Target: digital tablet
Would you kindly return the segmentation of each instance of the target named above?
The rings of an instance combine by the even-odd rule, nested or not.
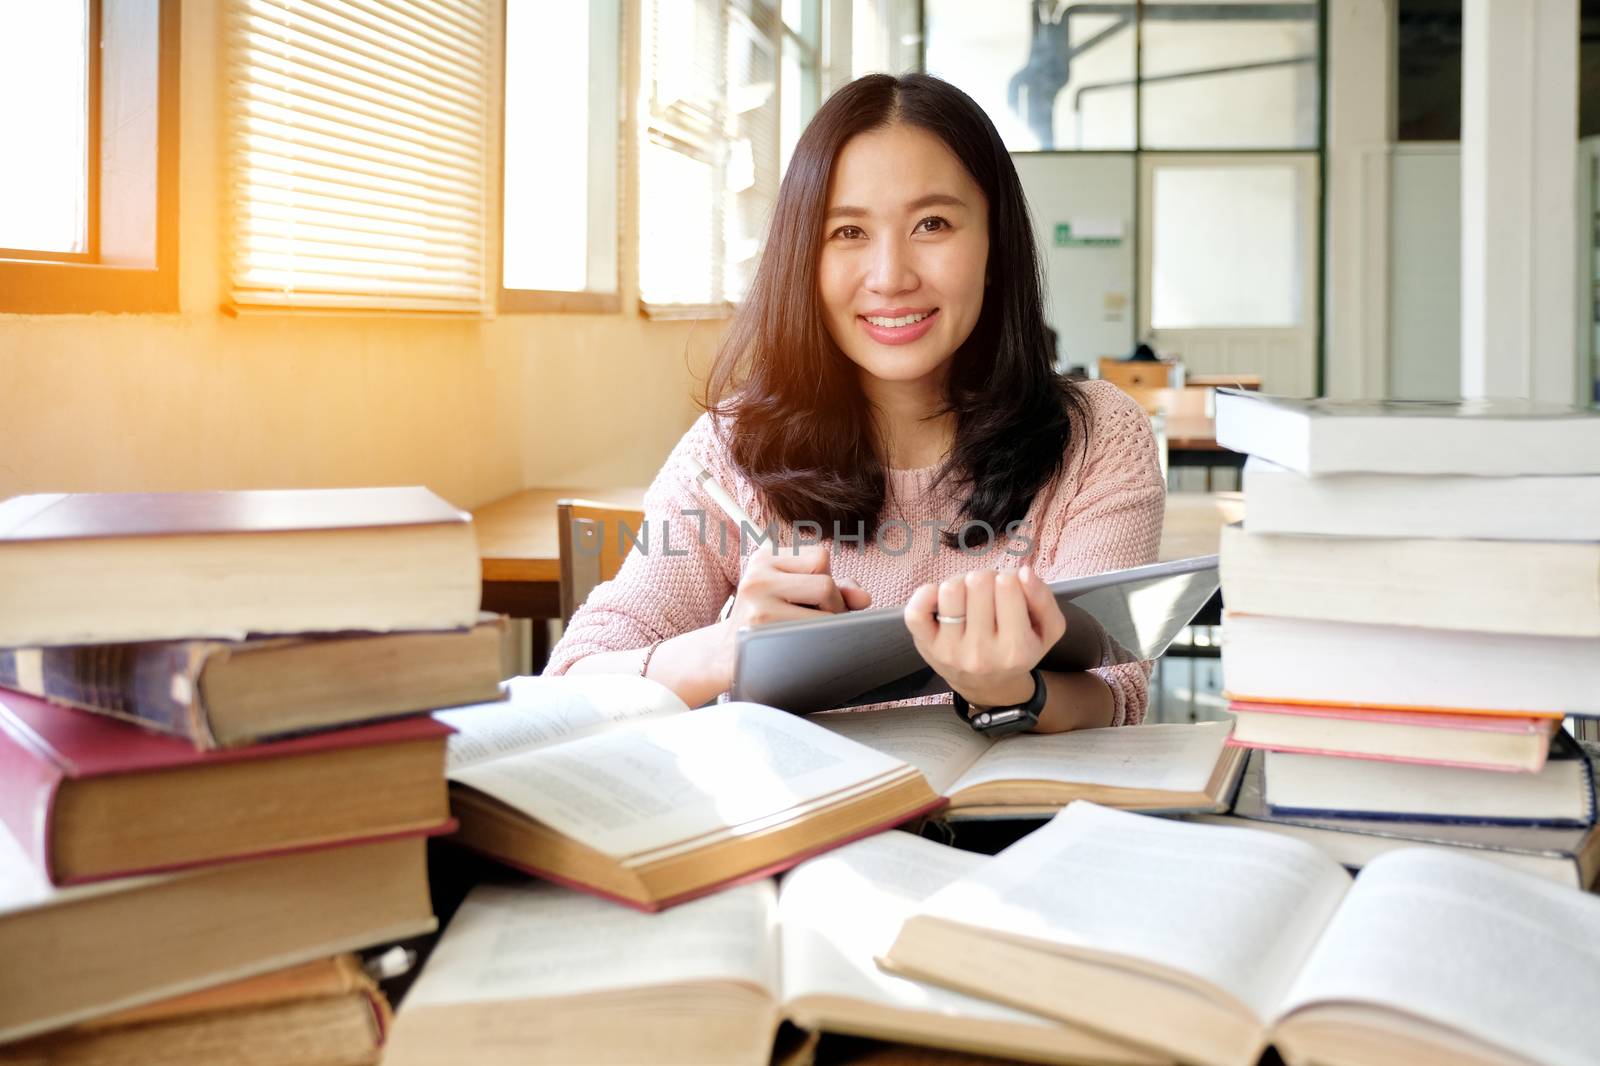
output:
[[[906,627],[901,606],[893,606],[744,629],[738,634],[735,676],[728,698],[759,703],[799,713],[876,703],[950,691],[947,684],[923,662]],[[1208,555],[1053,582],[1049,585],[1068,622],[1065,636],[1046,655],[1040,667],[1065,671],[1082,670],[1101,664],[1102,634],[1120,650],[1115,657],[1125,661],[1150,661],[1158,658],[1219,588],[1218,556]]]

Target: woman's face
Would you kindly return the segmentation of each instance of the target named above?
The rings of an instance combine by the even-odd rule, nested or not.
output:
[[[983,302],[989,245],[987,201],[977,183],[940,139],[918,127],[898,124],[857,135],[845,144],[834,163],[828,193],[818,277],[819,298],[830,335],[862,373],[880,381],[942,385],[951,358],[976,325]]]

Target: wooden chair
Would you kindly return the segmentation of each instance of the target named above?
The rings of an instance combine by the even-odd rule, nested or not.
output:
[[[557,500],[560,578],[560,620],[564,626],[596,585],[614,577],[619,570],[635,537],[643,537],[644,511],[636,509],[582,499]]]

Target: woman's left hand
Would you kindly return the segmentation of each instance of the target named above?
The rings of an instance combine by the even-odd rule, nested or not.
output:
[[[1027,565],[1019,570],[976,570],[940,583],[920,586],[909,599],[904,611],[906,623],[921,657],[970,704],[985,708],[1025,703],[1035,692],[1031,671],[1066,631],[1066,622],[1046,583]]]

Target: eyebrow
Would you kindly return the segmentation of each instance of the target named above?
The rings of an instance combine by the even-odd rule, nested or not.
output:
[[[966,202],[954,195],[941,193],[934,193],[919,198],[906,205],[906,209],[913,211],[932,206],[947,206],[966,207]],[[824,219],[843,218],[866,218],[870,213],[867,208],[851,205],[837,205],[827,211]]]

